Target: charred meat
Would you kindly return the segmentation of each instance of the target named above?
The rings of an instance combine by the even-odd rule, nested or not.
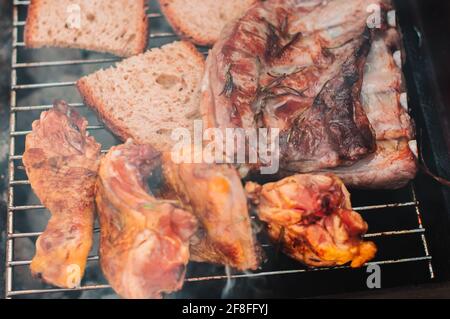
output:
[[[375,257],[376,247],[372,242],[363,241],[362,237],[367,231],[368,226],[361,216],[351,209],[350,196],[341,180],[333,175],[295,175],[275,183],[271,183],[261,186],[252,182],[246,184],[246,189],[250,197],[257,208],[259,218],[267,224],[269,235],[274,242],[281,244],[283,250],[286,254],[308,266],[327,267],[342,265],[350,263],[351,267],[360,267]]]
[[[31,263],[31,270],[33,275],[41,277],[45,282],[64,288],[73,288],[78,286],[84,273],[88,254],[92,246],[94,211],[94,189],[100,157],[100,146],[93,138],[88,136],[86,132],[87,121],[63,101],[57,101],[52,109],[41,114],[40,120],[33,122],[32,133],[27,135],[23,162],[31,185],[36,195],[52,215],[47,227],[36,243],[36,253]]]
[[[96,200],[101,229],[100,248],[100,263],[104,274],[115,291],[124,298],[160,298],[162,294],[172,292],[181,289],[184,281],[185,269],[190,257],[189,250],[189,240],[196,230],[198,223],[192,214],[178,207],[176,203],[158,199],[151,195],[145,179],[150,176],[153,170],[160,165],[160,155],[150,145],[137,145],[130,141],[123,145],[113,147],[101,162],[97,183]]]

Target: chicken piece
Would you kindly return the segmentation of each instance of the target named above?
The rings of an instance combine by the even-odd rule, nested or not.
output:
[[[177,207],[176,203],[157,199],[150,194],[146,181],[154,169],[160,165],[160,155],[150,145],[138,145],[129,140],[126,144],[112,148],[106,156],[101,161],[97,182],[96,201],[101,230],[100,247],[100,263],[104,274],[114,290],[121,296],[125,298],[160,298],[162,294],[172,292],[181,289],[184,281],[186,266],[189,260],[189,240],[196,230],[198,223],[192,214],[182,209]]]
[[[263,186],[250,182],[246,186],[246,190],[252,200],[256,204],[259,218],[267,224],[269,236],[272,240],[281,244],[285,253],[291,257],[309,266],[322,267],[329,267],[343,265],[350,262],[351,267],[361,267],[368,261],[374,258],[376,251],[375,243],[363,241],[362,236],[366,233],[368,228],[366,223],[358,213],[351,210],[350,195],[341,180],[332,175],[295,175],[274,183],[270,183]]]
[[[94,211],[94,190],[100,157],[100,146],[93,138],[88,136],[86,132],[87,121],[63,101],[57,101],[52,109],[41,114],[40,120],[34,122],[32,126],[32,133],[27,135],[23,162],[31,185],[36,195],[52,215],[45,230],[36,243],[36,254],[33,259],[30,266],[32,274],[41,278],[48,283],[63,288],[73,288],[79,286],[84,273],[88,254],[92,246]]]
[[[236,169],[229,165],[201,164],[175,164],[171,159],[169,154],[164,155],[164,174],[166,182],[174,191],[180,199],[195,215],[199,219],[201,226],[200,230],[191,242],[191,259],[195,261],[215,263],[229,266],[241,270],[255,269],[259,266],[260,258],[260,251],[252,230],[247,201],[245,193]]]

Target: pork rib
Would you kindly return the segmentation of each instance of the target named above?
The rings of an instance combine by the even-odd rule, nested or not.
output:
[[[189,239],[196,230],[197,222],[194,216],[190,213],[165,200],[158,200],[149,193],[145,178],[151,174],[152,170],[160,165],[160,155],[151,147],[147,145],[137,145],[130,141],[125,144],[112,148],[106,156],[102,159],[97,182],[96,201],[101,230],[100,249],[100,263],[104,274],[115,291],[121,296],[127,298],[160,298],[162,293],[172,292],[181,288],[183,284],[186,266],[189,260]]]
[[[36,253],[30,265],[33,275],[41,277],[45,282],[64,288],[73,288],[79,285],[84,272],[88,255],[92,245],[94,212],[94,189],[100,157],[100,146],[93,138],[88,136],[86,132],[87,121],[63,101],[57,101],[52,109],[41,114],[40,120],[33,122],[32,133],[27,135],[23,161],[29,180],[34,191],[44,206],[48,208],[52,215],[45,230],[36,243]]]
[[[264,127],[280,129],[280,176],[298,173],[331,171],[342,177],[347,185],[363,188],[397,188],[403,186],[416,175],[417,167],[413,152],[408,146],[414,138],[414,125],[407,112],[402,81],[400,36],[396,29],[388,26],[385,19],[380,19],[381,25],[373,27],[370,15],[377,14],[377,5],[383,18],[392,7],[390,0],[285,0],[269,0],[255,4],[237,23],[228,25],[209,54],[202,90],[201,110],[206,127],[229,128],[241,127],[246,128]]]
[[[201,107],[207,127],[229,128],[240,127],[260,127],[279,128],[281,132],[281,155],[283,160],[304,170],[331,168],[356,161],[375,151],[375,135],[359,101],[364,63],[370,47],[372,31],[367,28],[366,21],[369,14],[366,9],[375,1],[361,0],[305,1],[299,0],[268,0],[255,5],[237,22],[229,25],[209,54],[203,86]]]

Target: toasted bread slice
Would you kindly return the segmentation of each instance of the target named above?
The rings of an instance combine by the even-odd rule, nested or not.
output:
[[[146,0],[117,0],[113,1],[107,0],[31,0],[28,11],[24,37],[26,46],[31,48],[50,47],[58,47],[77,48],[110,53],[124,57],[135,55],[143,52],[147,46],[148,34],[148,21],[146,13]]]
[[[199,45],[213,45],[218,39],[221,31],[226,24],[242,16],[249,7],[258,0],[162,0],[158,0],[162,11],[171,25],[177,33],[185,39]]]
[[[200,84],[204,69],[204,58],[190,42],[178,41],[125,60],[119,63],[114,67],[100,71],[82,78],[77,82],[77,86],[87,105],[91,106],[111,131],[124,141],[131,137],[137,142],[151,144],[160,151],[169,151],[174,144],[171,135],[173,129],[182,128],[192,129],[195,119],[201,117],[199,113]]]

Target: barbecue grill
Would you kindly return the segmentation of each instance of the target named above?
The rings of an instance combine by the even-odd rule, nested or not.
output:
[[[63,98],[90,120],[88,131],[104,146],[103,152],[118,142],[104,127],[84,104],[76,93],[75,82],[78,78],[95,70],[112,64],[120,59],[104,54],[91,53],[75,50],[53,49],[29,50],[24,48],[23,31],[29,1],[12,0],[12,42],[11,65],[9,168],[8,199],[6,222],[6,245],[0,249],[5,249],[5,298],[29,298],[64,297],[71,298],[114,297],[114,293],[101,274],[98,262],[97,245],[93,248],[81,287],[74,289],[56,289],[30,277],[28,268],[34,253],[34,243],[45,227],[49,214],[33,194],[25,173],[22,161],[25,136],[30,132],[32,121],[38,119],[40,112],[49,109],[54,99]],[[430,282],[447,278],[448,255],[440,249],[447,241],[445,196],[438,185],[420,174],[416,180],[403,189],[392,191],[352,191],[352,200],[354,207],[369,224],[369,232],[365,237],[375,242],[379,249],[376,259],[365,266],[379,265],[381,269],[381,284],[383,288]],[[189,264],[184,289],[169,297],[181,298],[218,297],[301,297],[325,295],[355,291],[367,290],[367,267],[352,270],[346,266],[330,268],[307,268],[283,255],[275,245],[271,244],[262,230],[259,235],[267,260],[258,271],[244,273],[228,271],[223,267],[194,263]],[[436,158],[444,159],[445,152],[440,145],[439,130],[429,130],[434,120],[430,114],[434,102],[432,89],[427,85],[429,72],[425,72],[428,61],[422,54],[421,38],[418,32],[412,4],[408,1],[397,1],[397,13],[404,37],[408,60],[405,68],[411,112],[417,124],[420,146],[428,164],[432,169],[444,167],[437,162]],[[150,0],[149,5],[150,31],[150,48],[178,39],[160,13],[155,0]],[[199,48],[206,56],[208,48]],[[98,242],[98,228],[95,236]]]

